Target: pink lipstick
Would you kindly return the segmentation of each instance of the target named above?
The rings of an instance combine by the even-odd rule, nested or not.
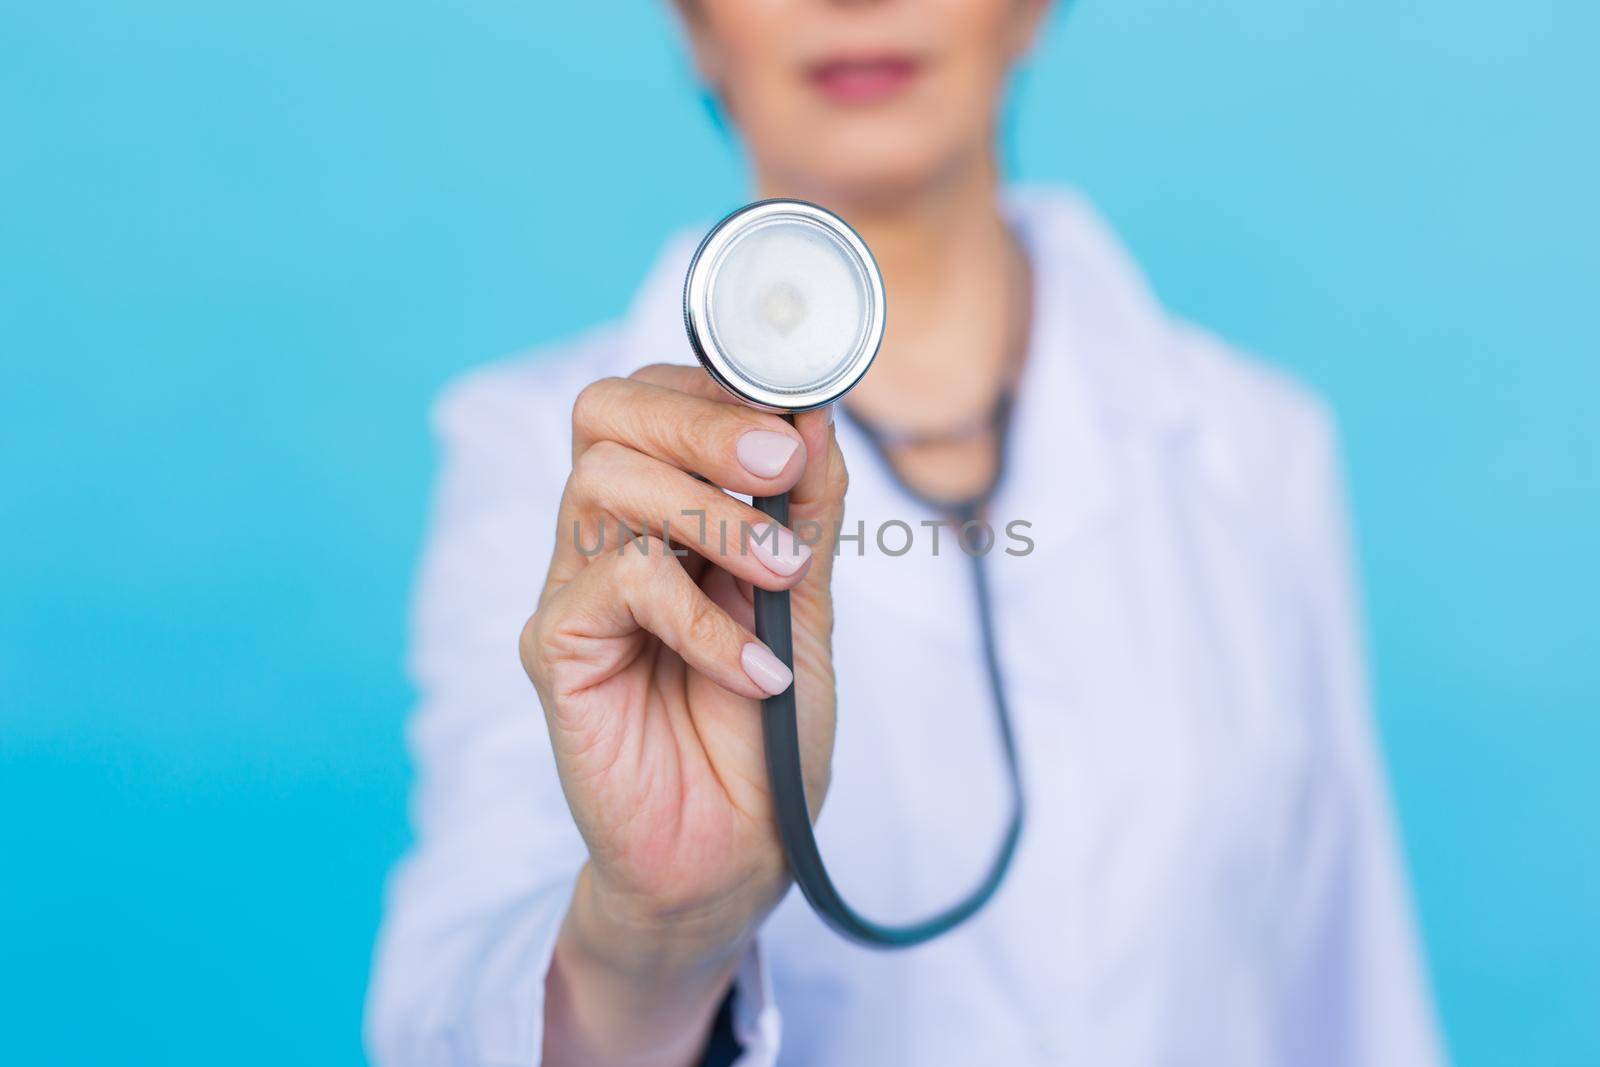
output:
[[[879,102],[897,94],[907,87],[919,71],[918,61],[902,56],[878,56],[874,57],[829,60],[810,66],[807,76],[812,85],[834,102],[845,104],[863,104]]]

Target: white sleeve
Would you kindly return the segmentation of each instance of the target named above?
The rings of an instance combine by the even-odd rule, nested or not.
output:
[[[1285,512],[1293,523],[1293,582],[1303,591],[1306,706],[1312,710],[1314,755],[1302,802],[1279,946],[1280,1037],[1286,1061],[1309,1067],[1424,1067],[1444,1061],[1420,952],[1393,815],[1372,717],[1336,439],[1328,419],[1319,416],[1295,463]]]
[[[499,372],[489,372],[453,389],[435,410],[444,463],[414,606],[410,666],[421,698],[407,732],[417,775],[411,804],[415,843],[390,882],[367,1008],[367,1045],[372,1062],[387,1067],[535,1065],[541,1057],[544,984],[557,934],[586,851],[563,798],[539,701],[520,664],[516,643],[523,623],[534,608],[550,556],[557,506],[566,471],[569,398],[549,399],[531,408],[508,399]],[[753,949],[736,977],[735,1032],[747,1049],[742,1064],[771,1064],[776,1053],[777,1021],[760,959]]]

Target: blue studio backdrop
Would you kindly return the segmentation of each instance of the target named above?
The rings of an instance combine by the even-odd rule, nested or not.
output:
[[[146,0],[139,4],[52,0],[0,12],[0,958],[1,1061],[10,1064],[348,1064],[360,1062],[359,1019],[384,872],[406,844],[404,618],[434,459],[424,422],[430,396],[462,368],[617,314],[664,234],[737,204],[745,185],[734,150],[706,118],[664,0],[600,4]],[[1442,1017],[1461,1065],[1600,1063],[1600,673],[1596,287],[1600,278],[1598,5],[1584,1],[1082,0],[1053,26],[1019,85],[1009,145],[1020,176],[1076,183],[1112,218],[1169,304],[1296,374],[1330,399],[1342,419],[1359,529],[1381,720]]]

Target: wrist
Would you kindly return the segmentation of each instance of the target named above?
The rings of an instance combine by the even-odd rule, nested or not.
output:
[[[755,933],[728,935],[710,915],[665,918],[642,912],[604,890],[588,866],[579,877],[558,941],[547,982],[545,1063],[613,1064],[644,1067],[691,1064],[697,1060],[740,958]]]
[[[753,938],[768,908],[755,908],[755,915],[746,902],[728,896],[705,904],[667,906],[612,887],[591,863],[585,865],[577,881],[567,919],[574,939],[587,953],[618,971],[646,978],[666,977],[692,981],[699,974],[733,962]]]

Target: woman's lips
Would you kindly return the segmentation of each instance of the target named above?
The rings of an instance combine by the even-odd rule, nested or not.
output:
[[[870,103],[885,99],[904,89],[918,73],[917,60],[901,57],[885,56],[869,58],[831,60],[813,65],[808,71],[808,80],[829,99],[839,103]]]

